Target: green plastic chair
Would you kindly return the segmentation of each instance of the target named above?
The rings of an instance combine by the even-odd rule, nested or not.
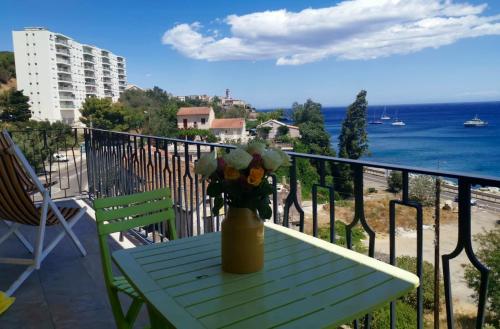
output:
[[[105,281],[114,317],[118,328],[132,328],[143,303],[142,298],[130,284],[126,278],[122,276],[113,276],[111,254],[107,241],[108,234],[118,232],[122,232],[137,227],[145,226],[166,221],[168,223],[170,236],[169,241],[177,238],[175,227],[175,215],[172,206],[169,189],[165,188],[152,191],[123,196],[95,199],[94,204],[102,263]],[[125,314],[118,297],[119,292],[124,293],[134,300]]]

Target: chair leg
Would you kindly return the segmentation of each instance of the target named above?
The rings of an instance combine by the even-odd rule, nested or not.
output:
[[[140,311],[143,304],[143,301],[138,299],[133,299],[133,301],[129,308],[125,317],[126,320],[130,325],[132,327]]]
[[[48,209],[48,200],[44,198],[44,202],[42,207],[41,218],[39,225],[38,232],[35,242],[35,252],[34,257],[35,265],[36,269],[39,269],[41,264],[42,258],[43,249],[45,233],[47,217]]]
[[[33,246],[30,243],[22,234],[19,230],[20,224],[16,223],[12,223],[12,224],[7,221],[3,221],[9,228],[9,230],[1,237],[0,238],[0,244],[2,244],[10,235],[15,234],[16,236],[19,240],[31,254],[32,253],[34,252]]]
[[[59,221],[63,228],[66,232],[71,238],[76,247],[80,250],[82,256],[86,256],[87,253],[85,249],[81,243],[72,230],[70,225],[68,223],[64,218],[57,207],[53,201],[50,201],[50,204],[53,211],[58,218]],[[70,221],[74,224],[73,225],[81,218],[86,211],[87,207],[84,207],[80,209],[80,211],[74,216],[75,218]]]
[[[30,275],[35,269],[35,265],[30,265],[32,266],[28,266],[27,268],[16,280],[9,288],[5,293],[9,297],[13,295],[13,294],[19,287]]]

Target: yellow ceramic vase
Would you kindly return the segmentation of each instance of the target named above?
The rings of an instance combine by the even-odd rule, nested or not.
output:
[[[226,216],[221,225],[221,246],[222,268],[225,272],[242,274],[256,272],[262,269],[264,262],[264,226],[262,220],[257,216],[256,212],[246,208],[238,208],[230,207]]]

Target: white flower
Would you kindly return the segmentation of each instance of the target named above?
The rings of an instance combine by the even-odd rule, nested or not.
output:
[[[238,170],[241,170],[247,168],[253,158],[251,155],[244,150],[240,148],[237,148],[230,151],[230,152],[223,155],[223,158],[226,164]]]
[[[202,156],[197,162],[195,165],[195,173],[201,175],[205,178],[211,175],[216,171],[218,163],[217,164],[216,154],[215,152],[211,152]]]
[[[264,143],[258,142],[250,142],[247,146],[246,150],[250,155],[257,154],[262,155],[265,151],[266,150],[266,146]]]
[[[262,154],[263,162],[264,162],[264,166],[267,170],[274,171],[279,168],[282,164],[283,163],[283,159],[281,155],[277,150],[269,149]]]

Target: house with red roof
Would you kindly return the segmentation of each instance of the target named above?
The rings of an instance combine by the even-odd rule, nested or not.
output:
[[[211,130],[220,142],[226,143],[233,142],[247,142],[247,136],[245,118],[238,118],[216,119],[213,109],[210,107],[183,107],[178,110],[177,116],[178,128],[181,129],[189,129],[191,128]]]

